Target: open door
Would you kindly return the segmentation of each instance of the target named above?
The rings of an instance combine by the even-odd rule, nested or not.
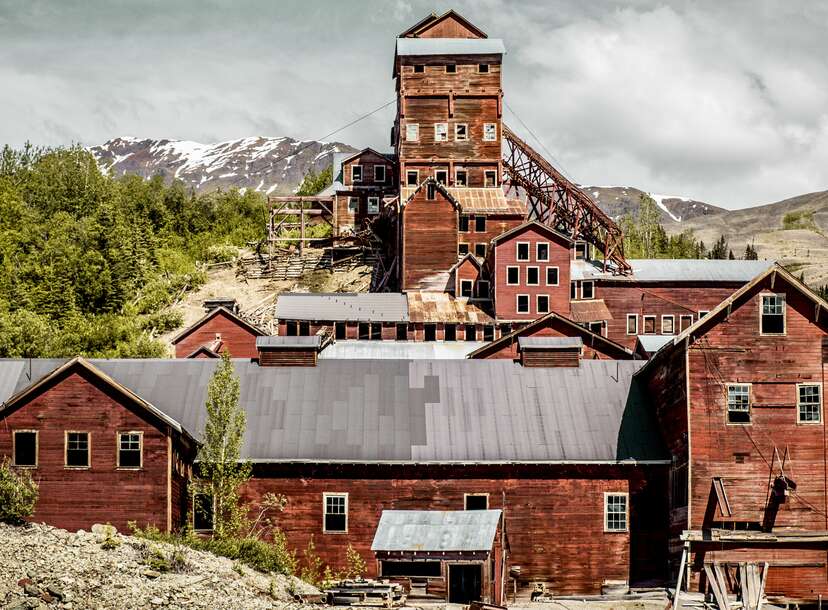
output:
[[[468,604],[472,601],[480,601],[482,597],[482,564],[448,564],[448,571],[449,582],[448,593],[448,603]]]

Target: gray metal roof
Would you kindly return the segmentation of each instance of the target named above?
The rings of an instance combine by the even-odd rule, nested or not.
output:
[[[436,511],[393,510],[383,510],[371,547],[372,551],[398,552],[491,551],[493,547],[501,515],[501,510]]]
[[[397,359],[410,360],[433,359],[463,359],[471,352],[489,343],[467,341],[446,342],[442,341],[428,342],[353,340],[341,340],[327,346],[320,354],[318,358],[335,359]]]
[[[640,343],[645,351],[649,353],[657,352],[662,347],[675,339],[675,335],[638,335],[637,339]]]
[[[446,55],[490,54],[505,54],[506,50],[502,40],[489,38],[483,39],[439,38],[397,38],[396,55],[403,56]]]
[[[406,295],[401,293],[283,293],[277,298],[275,315],[278,319],[301,320],[321,320],[384,322],[408,322],[408,301]]]
[[[613,274],[609,272],[603,272],[601,261],[572,260],[571,265],[571,280],[592,279],[610,279],[616,281],[653,282],[748,282],[772,266],[774,261],[763,260],[759,261],[738,260],[680,259],[633,259],[628,261],[632,268],[632,274],[627,276]]]
[[[279,348],[290,349],[305,349],[314,348],[318,349],[321,345],[321,337],[317,335],[313,336],[265,336],[257,337],[256,342],[257,349]]]
[[[521,350],[526,349],[573,348],[580,348],[584,345],[581,337],[546,337],[542,336],[536,337],[528,336],[530,337],[518,337],[518,345]]]
[[[316,367],[261,367],[249,360],[237,359],[232,361],[241,382],[240,403],[248,415],[243,457],[256,461],[433,462],[508,462],[662,460],[665,455],[656,426],[645,403],[645,395],[631,377],[645,361],[584,360],[580,367],[527,368],[508,360],[319,360]],[[182,425],[198,439],[204,429],[207,386],[218,361],[214,359],[149,359],[141,360],[90,360],[95,366]],[[29,360],[0,360],[0,401],[59,367],[66,360],[31,360],[31,379],[27,378]]]

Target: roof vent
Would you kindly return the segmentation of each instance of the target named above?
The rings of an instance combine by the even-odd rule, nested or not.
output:
[[[579,367],[582,353],[583,343],[581,337],[518,337],[518,347],[520,354],[520,362],[525,367]]]
[[[279,366],[283,367],[300,366],[311,367],[316,366],[318,353],[322,344],[322,336],[265,336],[257,337],[256,342],[259,365],[263,367],[268,366]]]
[[[209,312],[217,308],[222,307],[236,314],[239,312],[239,306],[235,298],[227,297],[217,297],[210,299],[205,299],[203,302],[203,307],[205,311]]]

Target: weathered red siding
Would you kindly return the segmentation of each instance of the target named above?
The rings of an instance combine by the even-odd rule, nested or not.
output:
[[[444,291],[447,287],[448,271],[457,262],[457,239],[458,233],[457,212],[454,206],[440,190],[435,191],[435,200],[426,200],[427,189],[424,187],[419,190],[405,206],[402,215],[403,240],[402,249],[402,287],[403,291],[416,289]]]
[[[175,353],[177,358],[185,358],[195,351],[200,346],[212,343],[219,334],[222,344],[219,352],[228,351],[233,357],[242,358],[250,358],[258,356],[255,344],[258,334],[223,312],[218,312],[217,314],[205,321],[175,344]]]

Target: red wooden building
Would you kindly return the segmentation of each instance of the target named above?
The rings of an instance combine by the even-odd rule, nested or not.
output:
[[[215,358],[228,351],[233,357],[251,358],[256,356],[256,338],[268,334],[251,324],[226,307],[217,307],[212,309],[204,316],[172,339],[176,358]]]

